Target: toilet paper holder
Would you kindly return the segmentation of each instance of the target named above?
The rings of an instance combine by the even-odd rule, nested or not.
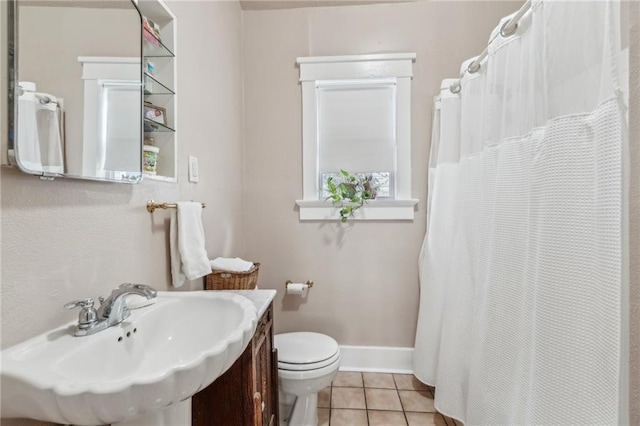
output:
[[[311,280],[308,280],[306,283],[306,285],[310,288],[312,288],[314,284],[315,283]],[[287,287],[294,282],[290,281],[292,280],[287,280],[285,284],[285,287]]]

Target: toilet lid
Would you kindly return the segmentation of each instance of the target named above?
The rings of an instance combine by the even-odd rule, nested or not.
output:
[[[274,336],[274,345],[278,350],[278,358],[279,364],[315,364],[329,359],[335,356],[339,351],[337,342],[332,338],[323,334],[310,332],[294,332],[290,333],[278,334]]]

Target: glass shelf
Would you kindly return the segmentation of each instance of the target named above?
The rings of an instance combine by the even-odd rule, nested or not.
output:
[[[175,132],[175,130],[161,123],[155,122],[151,120],[147,119],[144,119],[144,132],[146,133],[159,132]]]
[[[171,50],[166,47],[163,43],[145,29],[143,29],[143,56],[148,57],[173,57],[175,56]]]
[[[160,82],[155,78],[148,73],[144,73],[144,95],[173,95],[176,93],[170,89]]]

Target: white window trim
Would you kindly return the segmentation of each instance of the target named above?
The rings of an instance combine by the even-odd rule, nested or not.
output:
[[[295,201],[299,207],[300,220],[333,220],[339,218],[338,210],[330,201],[319,200],[318,171],[317,110],[316,83],[331,80],[387,79],[395,77],[397,102],[396,111],[396,143],[395,200],[371,200],[355,213],[354,220],[414,220],[414,208],[419,200],[411,198],[411,80],[413,75],[412,64],[416,57],[416,53],[400,53],[398,54],[384,54],[316,57],[298,57],[297,62],[300,68],[300,80],[302,87],[303,115],[303,199]]]

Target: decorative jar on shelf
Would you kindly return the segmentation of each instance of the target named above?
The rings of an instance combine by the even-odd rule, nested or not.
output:
[[[153,146],[147,145],[143,145],[143,172],[149,174],[156,174],[157,164],[157,159],[159,151],[159,148]]]

